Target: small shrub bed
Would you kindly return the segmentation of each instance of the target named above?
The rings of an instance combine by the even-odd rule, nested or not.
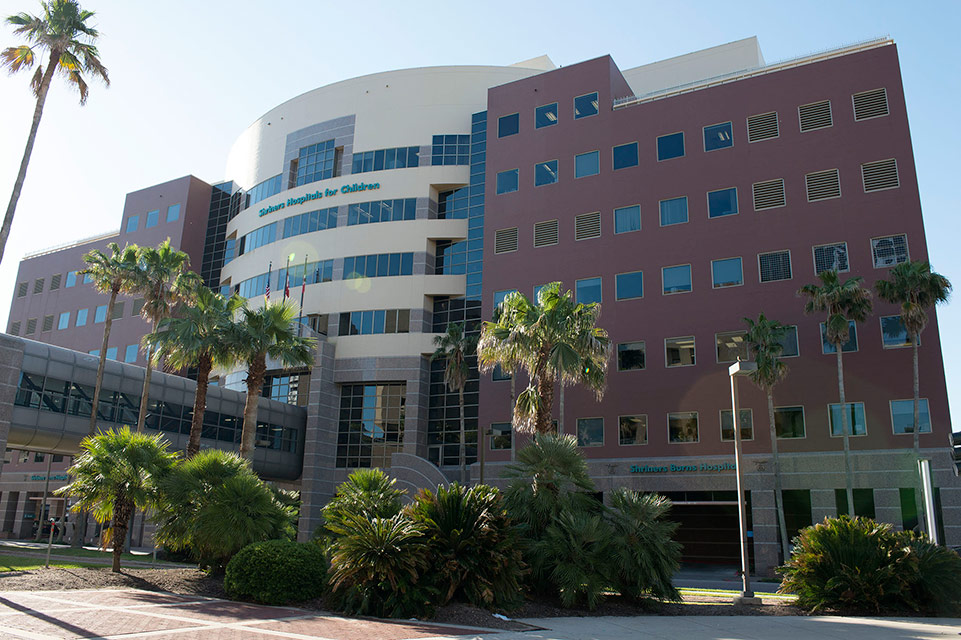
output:
[[[315,543],[298,543],[286,540],[272,540],[247,545],[231,559],[226,568],[224,587],[231,598],[254,601],[263,604],[280,605],[312,599],[320,596],[326,588],[327,561],[322,549]]]

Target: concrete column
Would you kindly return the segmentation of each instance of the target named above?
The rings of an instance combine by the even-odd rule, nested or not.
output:
[[[301,513],[298,531],[298,540],[307,541],[321,522],[321,509],[334,494],[336,487],[336,459],[337,437],[340,398],[338,385],[334,383],[335,362],[334,357],[335,347],[324,340],[319,340],[311,373],[307,411],[303,466],[301,481]]]
[[[768,490],[761,490],[753,489],[751,493],[751,511],[753,527],[753,542],[755,566],[754,575],[773,577],[775,567],[779,566],[779,538],[773,492]]]
[[[891,523],[895,530],[901,530],[903,526],[902,515],[900,501],[900,493],[898,488],[874,488],[875,516],[876,521]]]
[[[815,525],[821,522],[826,518],[833,518],[837,516],[837,511],[835,493],[833,489],[811,489],[812,516],[812,521]]]

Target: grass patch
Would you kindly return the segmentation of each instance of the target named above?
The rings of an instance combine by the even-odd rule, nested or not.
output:
[[[81,558],[100,558],[108,560],[112,558],[113,554],[112,551],[103,551],[84,548],[78,549],[70,547],[60,547],[54,546],[51,551],[51,555],[65,556]],[[46,546],[38,548],[23,546],[18,546],[15,542],[7,545],[0,547],[0,553],[7,551],[18,551],[32,553],[46,553]],[[128,552],[124,552],[121,557],[123,562],[129,560],[143,562],[151,562],[152,558],[152,554],[133,554]],[[168,564],[161,560],[158,560],[156,564]]]
[[[0,572],[23,571],[40,569],[45,567],[45,560],[40,558],[19,556],[7,554],[0,554]],[[58,560],[52,557],[50,561],[50,567],[71,569],[80,568],[103,568],[103,565],[89,564],[67,561]]]

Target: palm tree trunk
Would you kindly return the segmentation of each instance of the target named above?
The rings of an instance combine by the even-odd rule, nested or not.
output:
[[[91,416],[88,431],[88,435],[93,436],[96,432],[96,426],[98,407],[102,388],[105,365],[110,333],[112,328],[113,314],[116,298],[118,294],[118,289],[114,286],[111,290],[111,294],[108,305],[103,336],[102,346],[99,356],[99,362],[94,394],[92,402]]]
[[[249,362],[247,377],[247,393],[246,397],[239,455],[243,458],[248,459],[252,458],[254,448],[257,425],[258,404],[261,396],[266,369],[266,354],[259,354]]]
[[[45,102],[53,75],[59,63],[60,55],[52,51],[41,81],[37,96],[37,100],[30,130],[19,170],[0,231],[0,263],[2,263],[5,248],[11,229],[17,205],[25,180],[27,170],[36,138]]]
[[[197,381],[191,426],[186,454],[188,459],[199,453],[202,427],[209,381],[209,376],[212,369],[212,360],[208,354],[200,358],[198,365]]]
[[[560,381],[559,398],[559,411],[558,434],[562,434],[565,433],[564,425],[565,407],[565,386],[563,380]]]
[[[143,431],[147,410],[149,392],[152,369],[153,354],[152,349],[148,344],[146,355],[147,360],[141,402],[139,410],[137,426],[136,430],[138,433]],[[152,322],[151,333],[155,332],[158,322],[156,319]]]
[[[774,478],[775,502],[784,563],[790,559],[789,545],[789,538],[786,525],[779,461],[778,447],[776,434],[773,392],[768,388],[767,396],[772,456],[772,463]],[[739,424],[734,427],[739,429]]]
[[[516,368],[512,371],[511,380],[511,400],[510,404],[511,426],[511,461],[515,462],[516,442],[516,438],[513,419],[516,401],[516,385],[515,387],[517,371]]]
[[[459,459],[461,470],[461,482],[467,483],[466,458],[466,434],[464,408],[464,390],[462,385],[458,390],[459,404],[460,441]]]
[[[921,531],[926,531],[925,504],[923,497],[923,491],[922,480],[918,463],[921,459],[920,444],[919,395],[919,333],[914,333],[913,338],[913,420],[913,444],[915,457],[914,466],[914,473],[916,477],[915,500],[917,506],[918,522]],[[927,532],[930,537],[932,532]]]
[[[547,380],[545,375],[538,375],[536,382],[540,399],[540,407],[537,413],[536,430],[537,434],[545,434],[551,432],[552,420],[552,414],[554,387],[553,381]]]
[[[842,345],[839,339],[835,344],[836,349],[838,382],[839,391],[842,434],[845,468],[846,492],[848,507],[848,515],[854,518],[853,477],[850,456],[849,436],[846,405],[843,368],[842,355]]]
[[[115,500],[111,536],[113,548],[112,561],[112,572],[117,573],[121,572],[121,557],[124,549],[126,537],[130,519],[133,512],[133,504],[122,495]]]

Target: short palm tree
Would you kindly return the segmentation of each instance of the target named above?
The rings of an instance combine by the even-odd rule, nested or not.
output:
[[[862,323],[873,308],[871,291],[862,286],[863,278],[855,277],[842,281],[837,271],[829,270],[819,274],[820,284],[806,284],[797,293],[808,298],[805,307],[805,313],[826,313],[825,334],[827,341],[834,346],[836,354],[842,435],[846,474],[846,495],[849,513],[853,515],[854,511],[853,490],[853,475],[850,458],[848,410],[846,405],[842,353],[842,347],[849,339],[849,322]]]
[[[72,510],[89,510],[100,523],[112,522],[111,535],[113,550],[112,572],[120,572],[120,562],[129,523],[135,509],[146,509],[158,504],[160,497],[158,489],[159,481],[170,469],[177,455],[167,451],[167,442],[158,434],[152,436],[131,431],[125,426],[117,430],[112,430],[86,437],[80,444],[82,453],[68,470],[72,482],[58,490],[58,494],[78,498]]]
[[[229,298],[201,284],[191,292],[189,302],[178,309],[177,317],[168,318],[161,323],[157,332],[148,335],[145,339],[148,345],[154,352],[155,361],[165,358],[168,364],[177,369],[197,368],[197,380],[191,426],[186,454],[189,459],[199,451],[201,434],[210,374],[214,366],[229,368],[235,363],[235,356],[229,348],[228,337],[232,327],[235,312],[242,307],[244,299],[235,294]]]
[[[776,506],[783,557],[786,562],[790,558],[788,534],[786,527],[778,450],[773,397],[773,388],[787,375],[787,367],[779,358],[783,350],[782,343],[787,330],[786,326],[777,321],[766,318],[761,312],[757,319],[743,318],[748,327],[745,338],[758,368],[750,374],[751,379],[760,389],[766,393],[771,444]],[[739,429],[739,416],[733,416],[734,428]]]
[[[285,366],[308,366],[313,364],[313,351],[316,341],[312,338],[298,336],[296,330],[291,327],[297,316],[297,309],[287,301],[281,303],[267,304],[255,310],[244,306],[241,320],[235,324],[229,339],[230,346],[239,360],[247,364],[247,393],[239,455],[244,458],[252,457],[256,437],[258,403],[266,375],[266,357],[278,360]]]
[[[464,399],[464,390],[470,376],[470,368],[466,359],[476,354],[478,340],[476,334],[468,334],[465,330],[465,325],[461,323],[449,323],[446,333],[434,337],[433,342],[436,349],[430,359],[435,360],[442,359],[445,363],[445,382],[450,391],[457,391],[459,400],[460,438],[459,459],[462,481],[466,479],[466,437]],[[484,443],[479,431],[478,436],[479,454],[483,460]],[[483,484],[483,462],[480,480]]]
[[[137,276],[131,289],[143,297],[142,315],[151,325],[151,333],[155,333],[160,323],[170,316],[175,306],[179,303],[189,299],[190,292],[196,291],[200,279],[196,273],[188,271],[189,257],[186,253],[172,249],[169,238],[155,248],[142,246],[139,256],[139,267]],[[154,357],[148,344],[145,376],[137,426],[138,432],[143,430],[147,412],[150,381]]]
[[[99,364],[92,405],[88,435],[95,435],[96,431],[97,410],[102,386],[104,370],[116,299],[120,293],[130,291],[137,275],[139,248],[135,245],[126,245],[122,251],[117,243],[110,243],[108,247],[110,255],[98,249],[89,252],[82,257],[88,265],[81,273],[91,278],[95,287],[101,292],[109,294],[102,345],[99,356]]]
[[[14,73],[29,69],[46,53],[48,57],[45,68],[40,62],[31,79],[31,88],[37,102],[20,167],[0,231],[0,262],[2,260],[18,202],[23,186],[47,96],[53,76],[58,71],[79,91],[81,105],[85,104],[89,89],[84,75],[98,77],[109,87],[108,71],[99,59],[99,52],[94,44],[99,35],[98,31],[87,23],[94,17],[94,12],[82,10],[76,0],[51,0],[41,3],[43,14],[37,17],[23,12],[6,17],[6,23],[14,27],[14,33],[26,37],[27,44],[6,48],[0,54],[0,64]]]
[[[552,431],[551,418],[555,384],[583,384],[593,391],[599,401],[603,396],[611,345],[607,331],[596,326],[601,307],[596,303],[586,304],[575,303],[570,291],[560,293],[560,282],[555,282],[544,286],[539,292],[537,302],[533,303],[523,294],[514,291],[506,297],[495,320],[483,324],[478,347],[479,365],[484,372],[490,371],[498,364],[508,370],[523,368],[530,378],[530,385],[518,395],[514,410],[514,425],[518,431],[543,434]]]

